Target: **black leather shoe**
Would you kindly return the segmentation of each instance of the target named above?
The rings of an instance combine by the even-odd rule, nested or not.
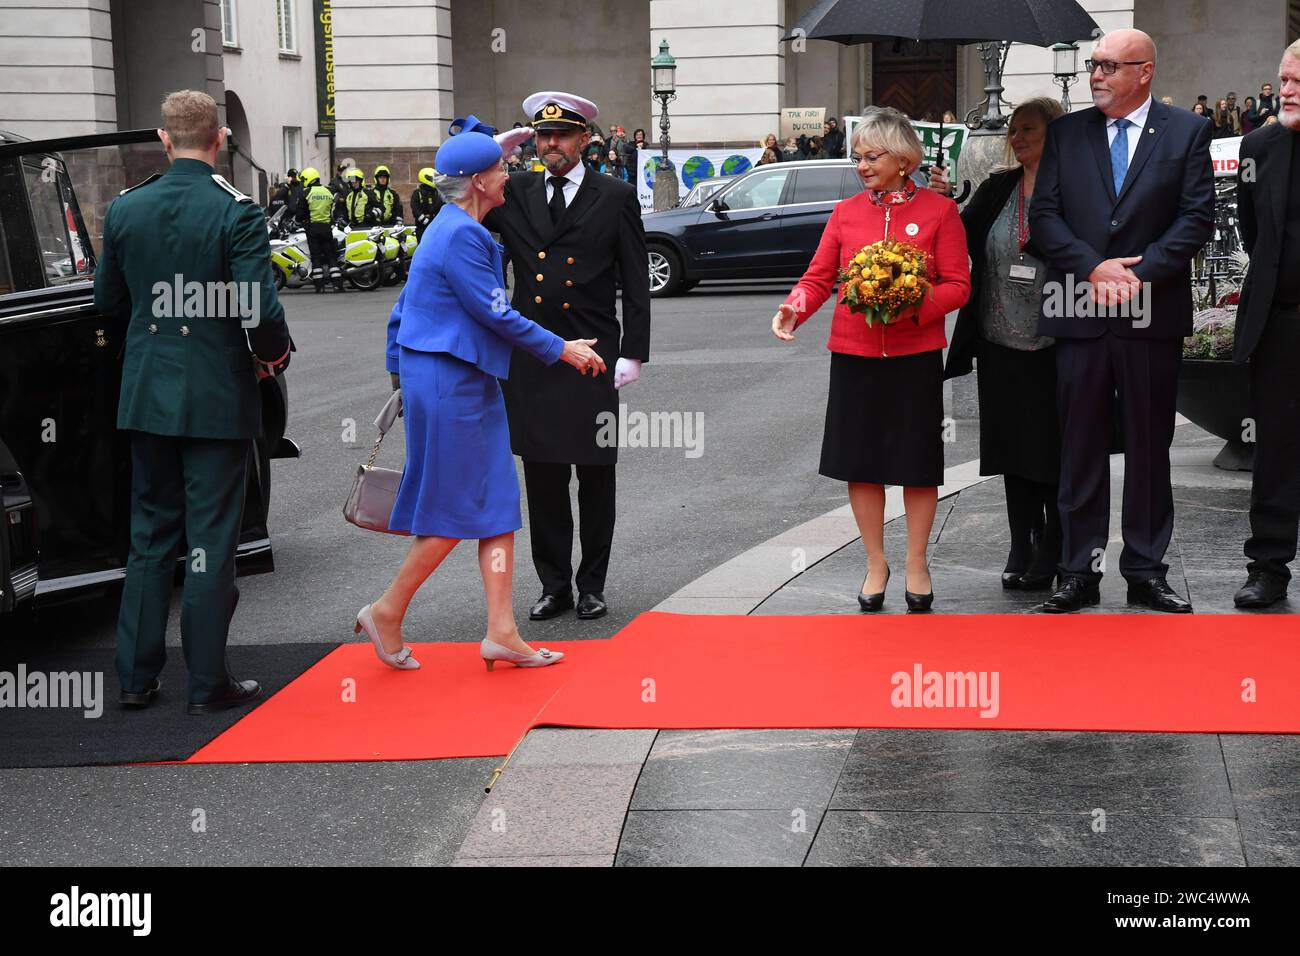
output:
[[[232,679],[224,693],[208,701],[188,703],[187,714],[194,715],[213,713],[247,704],[258,698],[261,692],[261,688],[257,681],[250,680],[238,681]]]
[[[1087,606],[1094,606],[1100,604],[1099,587],[1098,583],[1079,576],[1065,576],[1059,587],[1037,610],[1044,613],[1069,613],[1076,612]]]
[[[1056,580],[1056,571],[1037,572],[1032,569],[1020,577],[1018,589],[1028,591],[1044,590],[1051,588]]]
[[[587,620],[602,617],[607,613],[607,606],[602,592],[580,593],[576,609],[577,618]]]
[[[1129,604],[1139,604],[1160,612],[1175,613],[1191,613],[1193,609],[1191,604],[1171,589],[1163,577],[1152,577],[1146,581],[1136,584],[1129,582],[1127,599]]]
[[[149,687],[142,691],[131,691],[121,690],[120,695],[120,702],[123,707],[134,709],[139,709],[147,707],[153,702],[153,698],[157,696],[161,687],[160,679],[156,678]]]
[[[1286,598],[1289,580],[1276,575],[1258,571],[1251,571],[1243,587],[1234,594],[1234,604],[1241,608],[1260,608],[1267,607]]]
[[[1001,584],[1004,589],[1013,590],[1020,588],[1023,576],[1023,572],[1009,571],[1004,571],[1001,575]]]
[[[888,567],[884,587],[881,592],[872,594],[866,594],[860,591],[857,596],[859,607],[862,612],[879,612],[882,608],[886,589],[892,572]]]
[[[529,615],[530,620],[538,621],[551,619],[574,607],[572,592],[561,595],[557,595],[544,593],[539,600],[531,609]]]
[[[921,594],[915,593],[905,588],[905,601],[908,609],[908,613],[925,613],[930,611],[934,599],[933,586],[932,582],[930,593]],[[927,574],[929,570],[927,566]]]

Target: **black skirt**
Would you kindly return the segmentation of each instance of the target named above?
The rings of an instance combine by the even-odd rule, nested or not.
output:
[[[1052,347],[1034,351],[1012,349],[978,337],[975,344],[980,430],[980,475],[1011,475],[1054,486],[1059,483],[1061,448],[1056,396],[1056,348]]]
[[[944,471],[943,438],[942,351],[934,350],[909,355],[878,358],[832,353],[828,401],[819,473],[842,481],[918,487],[937,487],[943,483]]]

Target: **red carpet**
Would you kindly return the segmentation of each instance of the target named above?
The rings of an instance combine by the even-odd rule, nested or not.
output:
[[[190,762],[377,760],[504,755],[531,726],[552,725],[598,728],[945,728],[1189,732],[1300,732],[1300,627],[1295,616],[1136,615],[1014,616],[734,617],[651,613],[640,616],[610,641],[554,643],[570,657],[557,667],[522,671],[503,665],[489,675],[478,660],[476,643],[415,645],[423,669],[405,674],[379,665],[367,643],[341,647],[191,758]],[[356,703],[343,702],[344,680],[356,681]]]

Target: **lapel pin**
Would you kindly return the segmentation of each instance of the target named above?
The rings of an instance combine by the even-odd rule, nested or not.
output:
[[[906,235],[914,237],[919,233],[919,226],[915,223],[909,223],[905,229]]]
[[[1149,133],[1153,134],[1155,133],[1155,129],[1153,127],[1148,129]]]

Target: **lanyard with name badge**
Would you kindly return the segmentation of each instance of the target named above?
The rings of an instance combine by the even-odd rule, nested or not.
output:
[[[1024,182],[1022,177],[1018,185],[1018,201],[1017,205],[1018,221],[1018,243],[1020,252],[1018,258],[1018,262],[1011,264],[1009,270],[1009,279],[1014,282],[1026,284],[1031,284],[1035,281],[1036,273],[1036,266],[1026,265],[1023,251],[1027,243],[1029,236],[1025,212],[1025,201]]]

